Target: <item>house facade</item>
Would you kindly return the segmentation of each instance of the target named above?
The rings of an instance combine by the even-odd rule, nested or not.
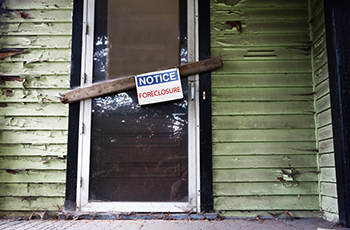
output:
[[[1,60],[0,65],[1,84],[0,211],[3,216],[24,216],[36,211],[60,212],[63,208],[72,212],[217,212],[221,215],[233,217],[275,216],[318,217],[350,224],[347,215],[348,194],[346,98],[347,55],[344,51],[347,46],[345,29],[349,27],[345,14],[337,13],[348,8],[349,3],[314,0],[304,1],[274,0],[262,1],[252,0],[240,1],[236,0],[174,1],[170,3],[154,0],[142,5],[136,1],[109,1],[47,0],[41,1],[1,0],[0,31]],[[122,93],[69,104],[60,103],[59,94],[72,88],[88,86],[95,83],[197,61],[222,56],[223,67],[212,72],[186,77],[181,81],[185,99],[139,107],[136,92],[128,90]]]

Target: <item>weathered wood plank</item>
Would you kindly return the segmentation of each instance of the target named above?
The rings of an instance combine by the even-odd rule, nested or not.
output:
[[[70,74],[70,62],[38,62],[26,64],[25,65],[21,62],[16,62],[12,63],[0,63],[0,74],[7,75],[37,75],[58,74]]]
[[[302,48],[295,47],[291,48],[287,47],[269,47],[268,49],[258,48],[251,48],[253,49],[246,48],[211,48],[211,56],[221,56],[223,60],[239,60],[237,61],[246,60],[267,60],[271,59],[286,60],[284,59],[291,60],[295,59],[300,60],[310,60],[310,53],[307,49],[300,47]]]
[[[217,6],[220,7],[226,7],[234,9],[235,8],[242,8],[240,7],[249,8],[278,8],[292,8],[296,7],[307,8],[308,4],[307,2],[300,0],[291,1],[285,0],[273,0],[265,1],[255,0],[245,1],[227,0],[210,0],[210,3],[213,8]]]
[[[321,0],[318,0],[314,1],[311,5],[310,12],[311,10],[311,15],[313,15],[317,14],[318,11],[322,9],[320,8],[323,8],[323,1]]]
[[[322,199],[322,210],[333,213],[338,213],[339,209],[338,206],[338,202],[337,198],[329,197],[327,196],[323,196]]]
[[[42,107],[40,103],[1,103],[0,106],[0,113],[5,116],[68,116],[68,106],[61,103],[52,103],[44,102]]]
[[[334,146],[333,139],[329,139],[331,140],[320,141],[319,144],[319,153],[321,154],[325,153],[329,153],[334,152]]]
[[[321,168],[320,171],[321,169],[320,177],[320,181],[325,182],[330,182],[335,183],[336,181],[336,175],[335,168],[333,167],[331,168]]]
[[[244,143],[213,143],[213,155],[227,156],[238,155],[268,155],[279,154],[277,155],[283,154],[287,152],[289,155],[300,154],[316,154],[317,152],[316,147],[316,143],[312,141],[313,142],[278,142]]]
[[[52,197],[64,197],[65,195],[65,184],[25,184],[19,183],[15,184],[9,183],[11,184],[0,184],[0,189],[2,196],[14,196],[12,197],[19,196],[33,196]]]
[[[249,89],[245,88],[212,88],[212,101],[224,102],[227,101],[287,101],[305,101],[313,99],[313,87],[303,88],[253,88]]]
[[[252,34],[250,35],[257,34],[288,34],[286,33],[295,34],[299,33],[302,34],[306,33],[309,29],[309,25],[306,19],[305,21],[274,21],[243,21],[242,25],[242,29],[245,35]],[[226,35],[232,34],[233,35],[238,35],[242,33],[235,27],[233,27],[226,23],[227,20],[220,19],[211,23],[211,34],[215,36]],[[232,20],[227,21],[233,21]]]
[[[275,130],[258,130],[213,130],[212,138],[214,142],[252,142],[275,141],[311,141],[315,140],[315,136],[314,129],[293,129],[279,130],[281,129]]]
[[[251,88],[256,87],[308,87],[312,85],[312,74],[269,74],[261,73],[253,75],[245,74],[220,75],[219,75],[214,72],[212,74],[212,87],[214,88],[218,87],[222,88],[229,87],[227,88],[234,87],[238,88],[241,87],[247,87]]]
[[[32,144],[2,144],[0,148],[0,156],[34,156],[51,157],[49,156],[56,157],[63,157],[67,155],[67,147],[66,143],[64,144],[47,144],[49,145],[43,144],[34,145]]]
[[[325,49],[323,50],[319,53],[317,55],[314,59],[314,69],[317,70],[321,68],[322,66],[326,64],[328,60],[327,57],[327,50]]]
[[[254,183],[213,183],[213,193],[217,196],[246,196],[257,195],[261,196],[266,195],[298,195],[305,194],[314,195],[318,195],[318,182],[302,182],[298,183],[292,182],[287,182],[279,183],[281,182],[261,183],[258,182]]]
[[[71,41],[72,37],[70,36],[1,36],[0,39],[0,46],[3,48],[70,48],[71,46]]]
[[[96,97],[100,96],[104,96],[109,94],[123,92],[132,89],[136,88],[135,77],[130,75],[129,77],[121,78],[105,82],[94,84],[90,86],[83,87],[71,90],[60,94],[62,96],[61,101],[64,103],[70,103],[82,100]],[[178,66],[180,77],[185,77],[191,75],[215,70],[219,68],[223,65],[221,57],[217,57],[208,59],[182,65],[183,66]]]
[[[57,205],[61,206],[60,207],[64,205],[64,198],[62,197],[24,197],[26,198],[18,197],[0,197],[0,210],[11,210],[15,211],[26,210],[47,211],[52,210],[58,211]]]
[[[289,168],[281,166],[281,169],[236,169],[232,170],[222,169],[219,170],[215,169],[213,171],[213,182],[225,182],[229,183],[236,182],[278,182],[280,177],[281,179],[285,175],[282,171],[283,168]],[[299,169],[298,167],[296,170],[300,173],[295,176],[295,181],[302,181],[304,182],[311,181],[318,182],[318,175],[317,168]]]
[[[3,59],[2,62],[24,62],[28,63],[33,62],[51,62],[56,61],[61,62],[63,61],[70,62],[71,53],[71,49],[29,49],[22,53],[9,57]]]
[[[6,89],[0,89],[0,102],[6,103],[17,102],[41,103],[48,102],[60,102],[59,98],[58,97],[59,93],[67,89],[58,89],[60,88],[52,89],[43,89],[45,88],[39,89],[8,89],[4,88]]]
[[[269,21],[279,21],[283,20],[288,21],[301,21],[308,22],[308,15],[307,8],[274,8],[239,8],[227,7],[220,5],[212,5],[211,10],[211,15],[210,20],[211,18],[212,23],[219,20],[226,21],[260,21],[264,20]]]
[[[295,155],[291,156],[287,155],[267,155],[263,156],[213,156],[213,169],[231,169],[248,168],[246,169],[253,168],[275,168],[288,167],[289,165],[293,167],[317,167],[317,160],[315,155]]]
[[[215,115],[259,115],[257,114],[263,115],[286,114],[313,114],[313,110],[314,110],[312,101],[301,101],[299,102],[216,102],[212,104],[212,114]]]
[[[324,35],[326,31],[325,30],[325,26],[323,21],[321,24],[320,22],[320,25],[313,30],[312,37],[315,41],[319,40],[323,35],[324,37]]]
[[[14,170],[18,169],[20,170],[25,169],[46,170],[62,170],[66,169],[66,162],[65,158],[61,157],[1,157],[0,160],[0,169],[9,169]]]
[[[318,129],[318,140],[325,140],[333,137],[332,127],[331,123],[330,125],[328,125],[324,127]]]
[[[330,96],[328,93],[326,96],[316,101],[316,107],[317,113],[319,113],[328,109],[331,108],[330,101]]]
[[[326,154],[322,154],[320,157],[319,162],[320,167],[334,167],[335,165],[334,153],[330,153]]]
[[[66,117],[6,117],[0,120],[0,126],[2,130],[67,130],[68,128],[68,118]]]
[[[328,79],[328,66],[327,64],[325,65],[320,69],[315,72],[315,86],[318,86],[319,84],[327,79]]]
[[[329,81],[328,79],[319,84],[316,88],[316,99],[318,99],[328,94],[329,94],[330,91],[329,86]]]
[[[31,1],[15,0],[2,0],[0,4],[0,8],[5,9],[21,10],[30,9],[72,9],[73,7],[73,1],[71,0],[62,0],[58,1],[54,0]]]
[[[331,183],[321,182],[321,194],[325,196],[326,196],[335,197],[333,198],[337,197],[337,184],[335,183]]]
[[[270,73],[311,73],[311,62],[306,60],[298,60],[278,61],[274,61],[268,60],[270,61],[223,61],[224,63],[223,67],[215,71],[217,75],[218,74],[228,74],[226,73],[235,74],[247,74]]]
[[[296,210],[319,210],[319,199],[317,195],[307,195],[301,196],[299,200],[297,195],[292,196],[260,196],[238,197],[220,197],[214,198],[214,209],[217,210],[280,210],[284,211],[289,210],[289,211]]]
[[[70,9],[57,9],[53,10],[49,9],[51,10],[28,10],[22,11],[26,14],[28,14],[28,18],[23,18],[19,10],[4,10],[0,16],[0,21],[3,22],[11,23],[18,22],[51,22],[72,22],[72,10]]]
[[[228,129],[271,129],[276,128],[274,129],[295,128],[314,128],[314,119],[312,115],[268,115],[264,116],[212,116],[212,129],[219,129],[223,130]]]
[[[67,143],[67,138],[68,132],[66,131],[21,131],[15,130],[17,131],[12,131],[4,130],[1,134],[1,138],[0,143],[3,144],[26,144],[24,143],[31,144],[51,144],[49,143],[56,144],[62,144]]]
[[[41,183],[65,183],[66,179],[66,172],[63,170],[45,170],[41,171],[37,170],[22,171],[15,174],[9,173],[4,170],[0,170],[0,183],[36,183],[40,182]]]
[[[309,41],[310,39],[308,34],[297,34],[292,36],[289,34],[267,34],[247,35],[241,34],[243,35],[235,36],[230,35],[224,36],[216,36],[211,39],[211,44],[212,48],[223,47],[268,47],[285,46],[306,47],[306,48],[310,46]]]
[[[317,127],[323,127],[323,126],[331,124],[332,122],[331,109],[329,109],[317,114]]]
[[[17,88],[24,89],[23,83],[25,85],[25,89],[57,89],[68,89],[70,86],[70,76],[68,75],[41,75],[39,76],[23,76],[22,80],[21,81],[15,80],[3,80],[3,76],[0,76],[2,83],[0,84],[0,88],[14,89]],[[7,76],[5,76],[5,78],[10,78]]]
[[[324,35],[320,37],[319,40],[315,41],[313,41],[313,46],[314,48],[313,53],[313,57],[314,57],[319,54],[322,50],[326,49],[327,44],[326,41],[326,36]]]
[[[54,36],[61,35],[71,35],[72,31],[72,23],[68,23],[44,22],[40,23],[38,22],[34,23],[26,22],[22,22],[18,23],[0,23],[0,30],[2,31],[2,35],[7,35],[20,36],[25,35],[23,36],[30,35],[56,35]]]

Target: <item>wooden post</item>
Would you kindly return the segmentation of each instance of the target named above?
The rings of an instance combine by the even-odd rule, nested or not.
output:
[[[115,79],[113,80],[94,84],[90,86],[82,87],[71,90],[60,94],[60,99],[62,103],[71,103],[87,99],[92,98],[114,94],[122,92],[136,88],[135,77],[133,76],[128,77]],[[219,68],[223,65],[221,57],[217,57],[213,58],[200,61],[179,66],[180,77],[182,78],[187,76],[201,73],[215,70]]]

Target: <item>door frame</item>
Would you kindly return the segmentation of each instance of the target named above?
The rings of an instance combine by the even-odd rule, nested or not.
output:
[[[200,130],[199,119],[200,115],[199,110],[199,99],[198,95],[199,87],[199,75],[188,77],[189,86],[194,82],[195,97],[193,101],[189,100],[189,115],[188,119],[191,126],[189,126],[189,145],[188,149],[189,153],[189,202],[89,202],[89,185],[90,163],[91,112],[91,99],[80,101],[79,126],[78,156],[77,166],[76,207],[79,211],[94,212],[107,212],[111,211],[118,212],[192,212],[201,212],[200,203],[201,198],[200,187],[200,159],[199,155],[200,151],[199,136]],[[83,16],[82,39],[81,82],[81,86],[87,86],[92,84],[93,64],[94,25],[95,7],[95,0],[86,0],[83,6],[84,12]],[[188,21],[188,62],[198,61],[199,57],[198,44],[198,5],[197,0],[188,0],[187,11],[192,13],[188,13],[187,19]]]

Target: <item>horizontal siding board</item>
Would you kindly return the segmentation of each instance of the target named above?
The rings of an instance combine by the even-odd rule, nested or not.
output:
[[[314,129],[288,129],[286,130],[213,130],[213,142],[252,142],[273,141],[311,141],[315,140],[315,136]]]
[[[231,73],[231,74],[238,73],[250,74],[259,73],[306,73],[311,72],[311,62],[308,60],[291,60],[289,61],[223,61],[223,67],[215,71],[216,74],[222,73],[220,74]]]
[[[310,101],[300,101],[296,102],[216,102],[212,104],[212,114],[215,115],[258,115],[256,114],[264,115],[287,114],[313,114],[313,103]]]
[[[326,96],[316,101],[316,105],[317,113],[319,113],[323,111],[328,110],[330,108],[331,108],[330,100],[330,96],[328,93]]]
[[[326,32],[325,29],[324,23],[325,22],[321,23],[318,27],[314,29],[312,36],[313,36],[313,39],[317,41],[318,40],[323,36],[324,36],[325,32]]]
[[[328,154],[324,154],[320,155],[319,163],[320,167],[334,167],[335,165],[335,163],[334,154],[332,153]]]
[[[302,47],[299,48],[295,47],[291,48],[287,47],[270,47],[267,49],[260,48],[246,48],[245,49],[241,48],[211,48],[211,56],[221,56],[223,60],[235,60],[239,61],[244,60],[260,60],[258,59],[267,60],[272,59],[272,60],[276,59],[281,60],[305,60],[310,59],[310,51]]]
[[[321,173],[320,175],[321,175],[320,181],[325,182],[331,182],[335,183],[336,181],[336,177],[335,168],[333,167],[329,168],[322,168],[320,169]]]
[[[5,22],[10,23],[19,22],[23,23],[34,22],[72,22],[72,12],[69,8],[69,10],[63,9],[57,9],[53,10],[49,9],[51,10],[26,10],[23,12],[29,16],[26,18],[21,17],[21,14],[19,10],[4,10],[0,16],[0,21],[4,23]],[[21,8],[23,4],[24,3],[21,3]]]
[[[71,36],[1,36],[0,39],[0,46],[3,48],[70,48],[71,46]]]
[[[218,0],[210,0],[210,3],[213,8],[215,8],[215,6],[221,7],[236,8],[242,8],[240,7],[249,8],[292,8],[297,7],[304,8],[308,6],[308,2],[300,0],[288,1],[290,0],[276,0],[262,1],[258,0],[242,1],[219,0]]]
[[[5,116],[68,116],[68,105],[67,105],[60,103],[52,103],[44,102],[42,107],[40,103],[2,103],[2,107],[0,107],[0,113]]]
[[[314,69],[317,70],[321,68],[321,67],[327,63],[327,50],[325,49],[323,50],[319,53],[317,55],[314,59]]]
[[[327,211],[325,212],[338,213],[338,202],[337,198],[325,196],[323,196],[322,199],[322,210]]]
[[[44,75],[46,76],[41,75],[39,76],[23,76],[23,80],[21,81],[10,80],[6,81],[1,85],[0,84],[0,88],[15,89],[24,89],[23,82],[25,86],[25,89],[53,89],[51,88],[58,89],[56,88],[64,89],[62,88],[68,89],[70,86],[70,76],[68,75]]]
[[[26,144],[24,143],[33,144],[40,144],[44,143],[61,144],[67,143],[67,131],[13,131],[9,131],[5,130],[1,132],[1,136],[0,143],[3,144]]]
[[[224,182],[228,183],[237,182],[278,182],[281,177],[283,178],[283,174],[282,169],[287,168],[282,166],[280,169],[213,169],[213,183],[220,182]],[[295,181],[302,181],[304,182],[309,181],[318,182],[318,173],[315,168],[301,169],[295,169],[300,173],[295,177]]]
[[[314,41],[313,45],[314,48],[312,56],[315,57],[321,52],[326,49],[327,44],[326,40],[326,36],[325,35],[321,36],[315,43]]]
[[[293,22],[297,21],[308,22],[308,14],[307,9],[293,8],[282,8],[284,7],[278,9],[274,8],[247,8],[227,7],[220,5],[214,5],[212,8],[210,20],[214,22],[221,20],[224,21],[283,21],[293,21]]]
[[[315,86],[317,86],[322,82],[324,82],[327,78],[328,80],[328,64],[325,65],[320,69],[315,72]]]
[[[305,21],[272,21],[274,22],[266,21],[242,21],[242,30],[244,31],[244,35],[263,34],[289,34],[287,33],[294,34],[298,33],[302,34],[306,33],[309,29],[309,24]],[[211,34],[216,36],[233,34],[231,35],[238,35],[242,33],[235,27],[233,27],[226,23],[226,20],[219,19],[211,23]],[[229,19],[231,20],[227,20],[230,21],[233,19]]]
[[[321,194],[325,196],[334,197],[334,198],[337,197],[337,184],[335,183],[331,183],[321,182]]]
[[[274,214],[278,214],[281,218],[286,218],[284,217],[290,218],[290,217],[285,211],[277,210],[272,210],[264,211],[260,210],[250,211],[252,210],[244,211],[229,211],[225,210],[227,211],[222,211],[221,210],[220,215],[226,217],[233,217],[231,216],[237,217],[241,217],[245,218],[249,217],[250,218],[254,218],[258,215],[261,218],[265,218],[263,217],[269,218],[273,217],[275,219]],[[320,218],[321,216],[319,210],[310,210],[306,211],[294,210],[290,213],[292,213],[294,217],[309,218]],[[255,222],[258,224],[257,229],[260,227],[261,222]],[[252,223],[256,223],[254,222],[249,222]]]
[[[329,139],[331,140],[327,140],[321,141],[319,143],[319,153],[323,154],[324,153],[329,153],[334,152],[334,146],[333,139]]]
[[[265,34],[251,35],[247,35],[241,34],[243,35],[231,36],[230,35],[224,36],[215,36],[211,38],[212,48],[223,47],[259,47],[263,46],[265,47],[288,46],[304,47],[308,48],[310,46],[308,34],[297,34],[292,36],[289,34]],[[265,41],[269,41],[268,43]]]
[[[2,31],[2,35],[24,36],[27,35],[56,35],[54,36],[61,35],[70,35],[72,31],[72,25],[69,21],[69,23],[59,23],[53,22],[55,23],[44,22],[40,23],[40,22],[33,23],[29,22],[21,22],[19,23],[0,23],[0,30]]]
[[[64,198],[62,197],[8,197],[0,197],[0,210],[4,210],[21,211],[21,210],[26,211],[36,210],[37,211],[46,211],[53,210],[58,211],[58,209],[57,205],[61,207],[64,203]]]
[[[60,102],[59,98],[58,97],[59,93],[61,93],[67,90],[68,89],[58,89],[60,88],[52,89],[47,89],[41,88],[43,89],[12,89],[14,90],[6,89],[0,89],[1,94],[0,95],[0,102],[29,102],[34,103],[36,102],[42,104],[40,103],[49,102]]]
[[[28,63],[33,62],[41,62],[46,61],[50,62],[57,61],[63,62],[62,61],[70,62],[70,59],[71,53],[70,49],[28,49],[30,50],[26,50],[22,53],[3,59],[2,62],[24,62]]]
[[[287,167],[290,165],[293,167],[297,166],[298,167],[316,167],[317,165],[316,156],[312,155],[295,155],[291,156],[287,155],[279,155],[281,156],[274,155],[272,156],[268,155],[263,156],[213,156],[213,169],[228,169],[251,168],[276,168]]]
[[[212,116],[212,129],[219,129],[223,130],[230,129],[269,129],[276,128],[274,129],[307,128],[314,128],[314,119],[312,115],[268,115],[264,116]]]
[[[38,145],[30,144],[14,144],[10,143],[12,144],[5,144],[1,145],[0,150],[0,156],[40,156],[44,157],[49,156],[57,157],[62,157],[67,155],[67,147],[66,143],[62,144],[36,144]]]
[[[288,153],[289,155],[300,154],[316,154],[317,152],[315,142],[277,142],[243,143],[217,143],[213,142],[213,155],[229,156],[236,155],[262,155],[283,154]]]
[[[22,62],[15,62],[13,63],[0,63],[0,74],[4,74],[4,75],[8,74],[15,75],[37,75],[58,74],[70,74],[70,62],[44,62],[32,63],[24,65]]]
[[[311,22],[310,20],[312,28],[316,28],[319,24],[323,22],[324,16],[324,8],[322,3],[321,6],[323,8],[319,8],[316,12],[312,12],[311,17]]]
[[[0,126],[2,130],[67,130],[68,128],[68,118],[66,117],[6,117],[1,120],[0,121]]]
[[[0,196],[13,196],[11,197],[20,196],[34,196],[53,197],[64,197],[65,195],[65,184],[35,184],[19,183],[13,184],[15,183],[9,183],[7,184],[0,184],[0,190],[2,195]]]
[[[317,127],[321,127],[331,124],[332,122],[331,109],[327,110],[326,110],[322,112],[317,115]]]
[[[259,196],[270,195],[291,195],[310,194],[318,195],[318,182],[302,182],[298,183],[294,182],[289,182],[279,183],[281,182],[261,183],[257,182],[255,183],[213,183],[213,189],[215,196],[250,196],[255,195]]]
[[[318,140],[322,140],[329,139],[333,137],[332,127],[331,123],[330,125],[328,125],[324,127],[318,129]]]
[[[299,200],[297,195],[292,196],[260,196],[238,197],[220,197],[214,198],[214,209],[219,210],[280,210],[284,211],[289,210],[289,211],[296,210],[318,210],[319,208],[318,196],[313,196],[307,195],[301,196]]]
[[[327,79],[316,87],[316,99],[318,99],[330,93],[329,82],[329,80]]]
[[[13,0],[2,0],[0,4],[1,8],[8,10],[11,9],[15,10],[36,9],[64,9],[72,9],[73,7],[73,1],[71,0],[59,0],[61,1],[53,0],[49,0],[33,1]]]
[[[313,87],[307,88],[253,88],[249,89],[245,88],[212,88],[212,101],[218,101],[222,102],[227,101],[301,101],[299,100],[305,101],[313,99]]]
[[[43,171],[35,170],[28,170],[19,172],[15,175],[7,172],[4,170],[0,170],[0,183],[65,183],[66,179],[66,172],[63,170],[41,170]]]
[[[20,169],[27,169],[46,170],[64,170],[66,167],[66,162],[64,158],[62,159],[55,159],[55,157],[1,157],[0,160],[0,169],[9,169],[13,170]]]
[[[268,74],[262,73],[254,75],[242,74],[222,75],[218,75],[214,72],[212,75],[212,88],[221,87],[219,88],[232,87],[240,88],[247,87],[251,88],[255,87],[259,87],[263,88],[268,87],[309,87],[312,83],[312,78],[311,74]]]

